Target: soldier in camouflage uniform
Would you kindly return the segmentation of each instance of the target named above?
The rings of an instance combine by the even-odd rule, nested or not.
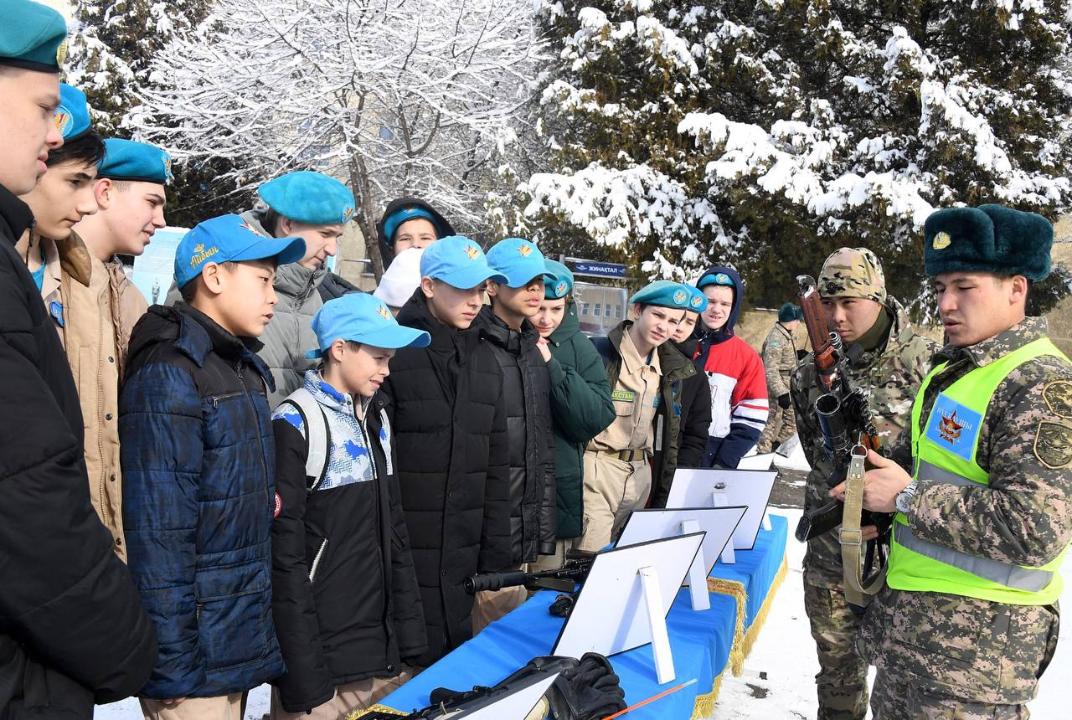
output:
[[[911,403],[928,368],[935,344],[913,331],[901,306],[886,294],[883,271],[877,258],[870,250],[842,248],[826,258],[817,285],[833,325],[846,344],[850,379],[868,393],[869,405],[884,453],[893,445],[908,422]],[[820,671],[816,676],[820,720],[863,720],[867,707],[867,665],[854,651],[860,618],[844,600],[841,548],[835,531],[809,541],[804,561],[805,605],[817,647]],[[826,451],[813,405],[821,393],[811,353],[799,365],[791,378],[791,393],[797,417],[797,431],[811,467],[806,486],[805,508],[811,510],[829,502],[830,481],[836,469]]]
[[[786,441],[796,432],[795,415],[791,405],[790,386],[791,375],[797,364],[797,352],[794,339],[794,332],[803,318],[801,308],[786,302],[779,310],[778,319],[763,343],[761,355],[765,370],[770,414],[766,425],[757,446],[757,453],[769,453]]]
[[[991,205],[937,211],[926,221],[924,253],[927,274],[932,277],[949,344],[940,352],[913,409],[911,449],[915,478],[902,467],[873,455],[865,478],[864,507],[881,512],[897,510],[886,587],[872,604],[861,632],[860,651],[878,667],[871,706],[876,720],[911,718],[1028,718],[1026,706],[1055,650],[1059,625],[1060,563],[1072,536],[1072,365],[1047,338],[1045,319],[1025,317],[1024,305],[1030,282],[1042,279],[1049,272],[1052,226],[1040,216]]]

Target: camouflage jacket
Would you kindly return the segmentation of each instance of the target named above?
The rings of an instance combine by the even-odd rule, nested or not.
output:
[[[891,299],[886,304],[894,318],[884,349],[861,354],[851,363],[849,373],[851,380],[868,393],[869,405],[880,440],[881,452],[888,456],[909,422],[913,400],[930,367],[930,360],[937,347],[935,343],[913,331],[901,306]],[[809,354],[797,367],[791,378],[791,391],[796,417],[798,435],[811,468],[805,488],[805,509],[817,508],[828,502],[829,480],[835,468],[823,445],[822,436],[814,409],[814,402],[820,394],[813,355]],[[819,587],[840,587],[842,583],[841,551],[835,531],[809,541],[804,561],[804,582]]]
[[[761,356],[764,365],[768,392],[770,396],[776,398],[790,392],[789,384],[790,376],[797,364],[796,349],[792,333],[780,323],[776,323],[767,336],[763,344]]]
[[[1020,365],[998,386],[985,413],[978,440],[976,462],[990,474],[989,486],[920,485],[907,517],[915,535],[934,543],[1008,563],[1038,567],[1056,557],[1072,540],[1072,365],[1064,358],[1044,356]],[[1013,606],[947,594],[895,591],[887,588],[871,606],[863,633],[863,649],[875,664],[914,676],[937,694],[972,702],[1012,704],[1025,703],[1034,696],[1037,680],[1057,644],[1057,606]],[[921,423],[925,423],[938,394],[962,376],[1046,334],[1045,319],[1031,318],[995,337],[967,348],[944,348],[934,359],[949,364],[934,378],[923,399]]]

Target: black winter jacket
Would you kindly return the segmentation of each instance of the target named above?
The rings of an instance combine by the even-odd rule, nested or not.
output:
[[[330,700],[337,686],[372,677],[392,677],[398,674],[400,661],[414,662],[427,648],[424,617],[394,470],[393,435],[385,416],[383,399],[377,395],[369,402],[364,422],[357,420],[353,401],[326,383],[315,370],[306,373],[305,387],[319,403],[329,430],[323,440],[331,442],[330,463],[323,480],[307,477],[308,431],[304,418],[290,403],[281,404],[273,415],[277,462],[277,486],[282,508],[273,525],[273,616],[288,672],[275,681],[283,707],[289,712],[305,712]]]
[[[511,329],[493,313],[491,307],[485,305],[474,324],[483,334],[499,365],[503,379],[503,394],[507,413],[511,512],[512,562],[516,565],[536,560],[538,554],[553,555],[555,548],[555,500],[554,451],[549,394],[550,386],[548,366],[536,346],[539,335],[529,321],[525,321],[520,332]]]
[[[417,207],[424,209],[433,217],[432,222],[436,229],[438,239],[453,235],[455,231],[451,224],[436,210],[430,205],[424,201],[414,197],[403,197],[390,202],[376,226],[377,235],[384,267],[389,266],[395,255],[393,239],[386,237],[385,226],[385,220],[398,209]]]
[[[661,451],[654,453],[653,464],[653,485],[651,507],[664,508],[666,503],[675,472],[678,467],[697,468],[702,466],[711,420],[711,395],[706,373],[698,372],[682,380],[681,399],[681,417],[678,438],[678,453],[676,465],[665,463],[665,453]],[[686,358],[692,358],[696,351],[697,340],[691,339],[681,343],[672,343]]]
[[[455,331],[434,319],[419,288],[398,314],[399,323],[431,333],[430,347],[400,349],[391,362],[391,373],[382,389],[395,437],[401,495],[425,616],[429,647],[420,664],[429,664],[470,638],[473,598],[463,590],[464,578],[479,571],[501,571],[511,564],[510,507],[506,413],[502,389],[502,375],[492,351],[477,330]]]
[[[155,633],[125,566],[114,553],[111,538],[91,506],[83,450],[83,421],[73,379],[53,321],[47,313],[33,279],[12,246],[34,222],[29,207],[0,186],[0,397],[5,405],[0,417],[0,666],[0,718],[92,718],[94,702],[112,702],[135,693],[147,680],[157,654]]]

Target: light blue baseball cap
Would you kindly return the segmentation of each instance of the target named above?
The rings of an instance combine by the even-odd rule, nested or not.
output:
[[[431,343],[430,333],[399,325],[385,303],[372,295],[361,292],[353,292],[327,302],[313,317],[312,328],[316,335],[319,348],[307,352],[306,357],[310,359],[322,357],[336,340],[341,339],[380,348],[393,349],[408,347],[426,347]]]
[[[238,215],[231,214],[217,217],[200,223],[187,233],[180,242],[175,255],[174,266],[176,284],[180,288],[200,275],[203,268],[210,263],[240,262],[275,258],[279,266],[301,260],[305,252],[305,242],[301,237],[268,238],[259,233]]]
[[[429,277],[443,282],[458,289],[471,289],[490,279],[506,285],[508,279],[501,273],[490,267],[484,253],[476,242],[464,236],[455,235],[444,238],[424,249],[420,264],[421,277]]]
[[[506,286],[513,288],[519,288],[524,286],[535,278],[549,276],[553,279],[557,279],[557,275],[547,269],[544,256],[537,246],[530,241],[519,238],[507,238],[495,244],[487,253],[488,264],[495,270],[507,278]]]

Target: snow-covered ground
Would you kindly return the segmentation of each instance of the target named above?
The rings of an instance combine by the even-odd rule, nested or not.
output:
[[[789,572],[776,597],[769,616],[740,677],[725,674],[715,716],[717,720],[778,720],[815,718],[816,704],[813,679],[818,667],[807,618],[804,612],[801,570],[804,546],[790,536],[788,551]],[[1033,720],[1059,720],[1069,717],[1068,688],[1072,680],[1072,633],[1066,630],[1059,644],[1056,657],[1043,678],[1038,696],[1029,706]],[[138,720],[142,717],[135,700],[126,701],[99,708],[95,716],[100,720]],[[259,720],[268,712],[269,698],[267,687],[263,686],[251,692],[245,720]],[[1062,605],[1068,609],[1072,606],[1072,554],[1065,562],[1063,576],[1067,580]],[[799,510],[777,509],[772,512],[789,516],[791,529],[801,514]]]
[[[715,718],[719,720],[774,720],[815,717],[817,707],[813,679],[818,667],[807,618],[804,612],[801,565],[805,546],[790,536],[788,554],[789,572],[777,595],[766,623],[745,665],[741,678],[734,678],[729,672],[724,676]],[[1040,682],[1039,695],[1029,706],[1033,720],[1061,720],[1069,717],[1069,685],[1072,681],[1072,634],[1066,629],[1059,642],[1056,656]],[[1063,573],[1066,583],[1061,604],[1066,608],[1072,607],[1072,554],[1065,561]],[[775,513],[787,515],[792,529],[800,515],[800,510],[776,509]]]

